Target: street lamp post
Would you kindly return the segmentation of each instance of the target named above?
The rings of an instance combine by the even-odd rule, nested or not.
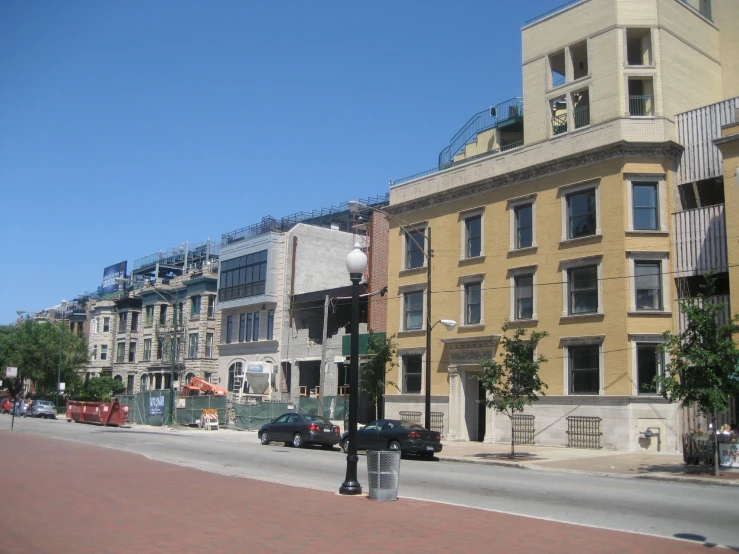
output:
[[[359,336],[359,285],[367,265],[367,258],[357,242],[353,249],[346,257],[346,264],[352,284],[351,323],[350,381],[349,426],[348,436],[349,446],[347,456],[347,465],[345,479],[339,490],[340,494],[347,495],[361,495],[362,489],[357,477],[357,465],[358,461],[356,439],[358,412],[358,398],[359,378],[358,374]]]
[[[373,210],[383,214],[396,222],[421,252],[425,256],[427,267],[426,300],[426,319],[425,384],[425,414],[424,425],[426,429],[430,429],[431,425],[431,335],[432,328],[431,321],[431,260],[432,256],[431,239],[431,228],[426,226],[425,233],[420,229],[388,212],[376,207],[371,207],[356,201],[349,201],[347,204],[350,212],[355,213],[363,209]],[[424,234],[426,242],[426,248],[418,242],[410,231]]]
[[[57,385],[55,399],[55,406],[58,408],[60,394],[61,394],[60,388],[61,380],[62,357],[63,349],[64,323],[64,313],[66,310],[67,301],[63,299],[61,303],[62,319],[62,324],[59,329],[60,333],[60,338],[59,361],[58,368]]]

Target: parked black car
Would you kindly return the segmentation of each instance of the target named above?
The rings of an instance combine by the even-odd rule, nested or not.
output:
[[[293,413],[287,413],[266,424],[259,430],[258,435],[263,445],[267,445],[271,442],[283,442],[287,445],[292,444],[296,449],[308,444],[318,444],[327,449],[331,448],[340,441],[341,437],[339,427],[331,423],[328,419],[316,415]]]
[[[430,431],[419,425],[409,421],[384,419],[371,422],[357,431],[357,450],[399,450],[403,453],[410,454],[417,454],[423,457],[431,458],[436,453],[441,452],[440,433],[434,431]],[[348,433],[344,433],[339,444],[344,452],[348,452]]]

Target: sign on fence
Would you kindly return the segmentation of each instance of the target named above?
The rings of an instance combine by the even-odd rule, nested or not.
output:
[[[164,396],[152,396],[149,400],[149,416],[159,416],[164,415]]]
[[[739,443],[719,443],[719,453],[720,465],[723,467],[730,467],[739,468]]]

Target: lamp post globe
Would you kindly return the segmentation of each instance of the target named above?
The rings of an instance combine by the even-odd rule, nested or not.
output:
[[[345,479],[339,490],[340,494],[349,495],[361,495],[362,489],[357,477],[357,466],[358,460],[356,444],[356,437],[358,414],[358,390],[359,386],[358,371],[359,327],[359,285],[367,265],[367,257],[361,249],[360,243],[355,243],[354,247],[346,258],[346,265],[352,284],[351,321],[351,343],[349,384],[350,392],[348,435],[349,446],[347,454],[347,465]]]

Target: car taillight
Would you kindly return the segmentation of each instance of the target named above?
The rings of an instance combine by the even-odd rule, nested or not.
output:
[[[335,434],[340,434],[340,428],[335,426],[333,430]]]
[[[309,426],[309,430],[312,431],[319,431],[320,429],[320,427],[316,424],[315,423],[311,423]]]
[[[413,439],[420,438],[420,434],[417,432],[410,432],[408,435],[408,437]]]
[[[440,434],[436,434],[435,436],[435,440],[440,440]]]

